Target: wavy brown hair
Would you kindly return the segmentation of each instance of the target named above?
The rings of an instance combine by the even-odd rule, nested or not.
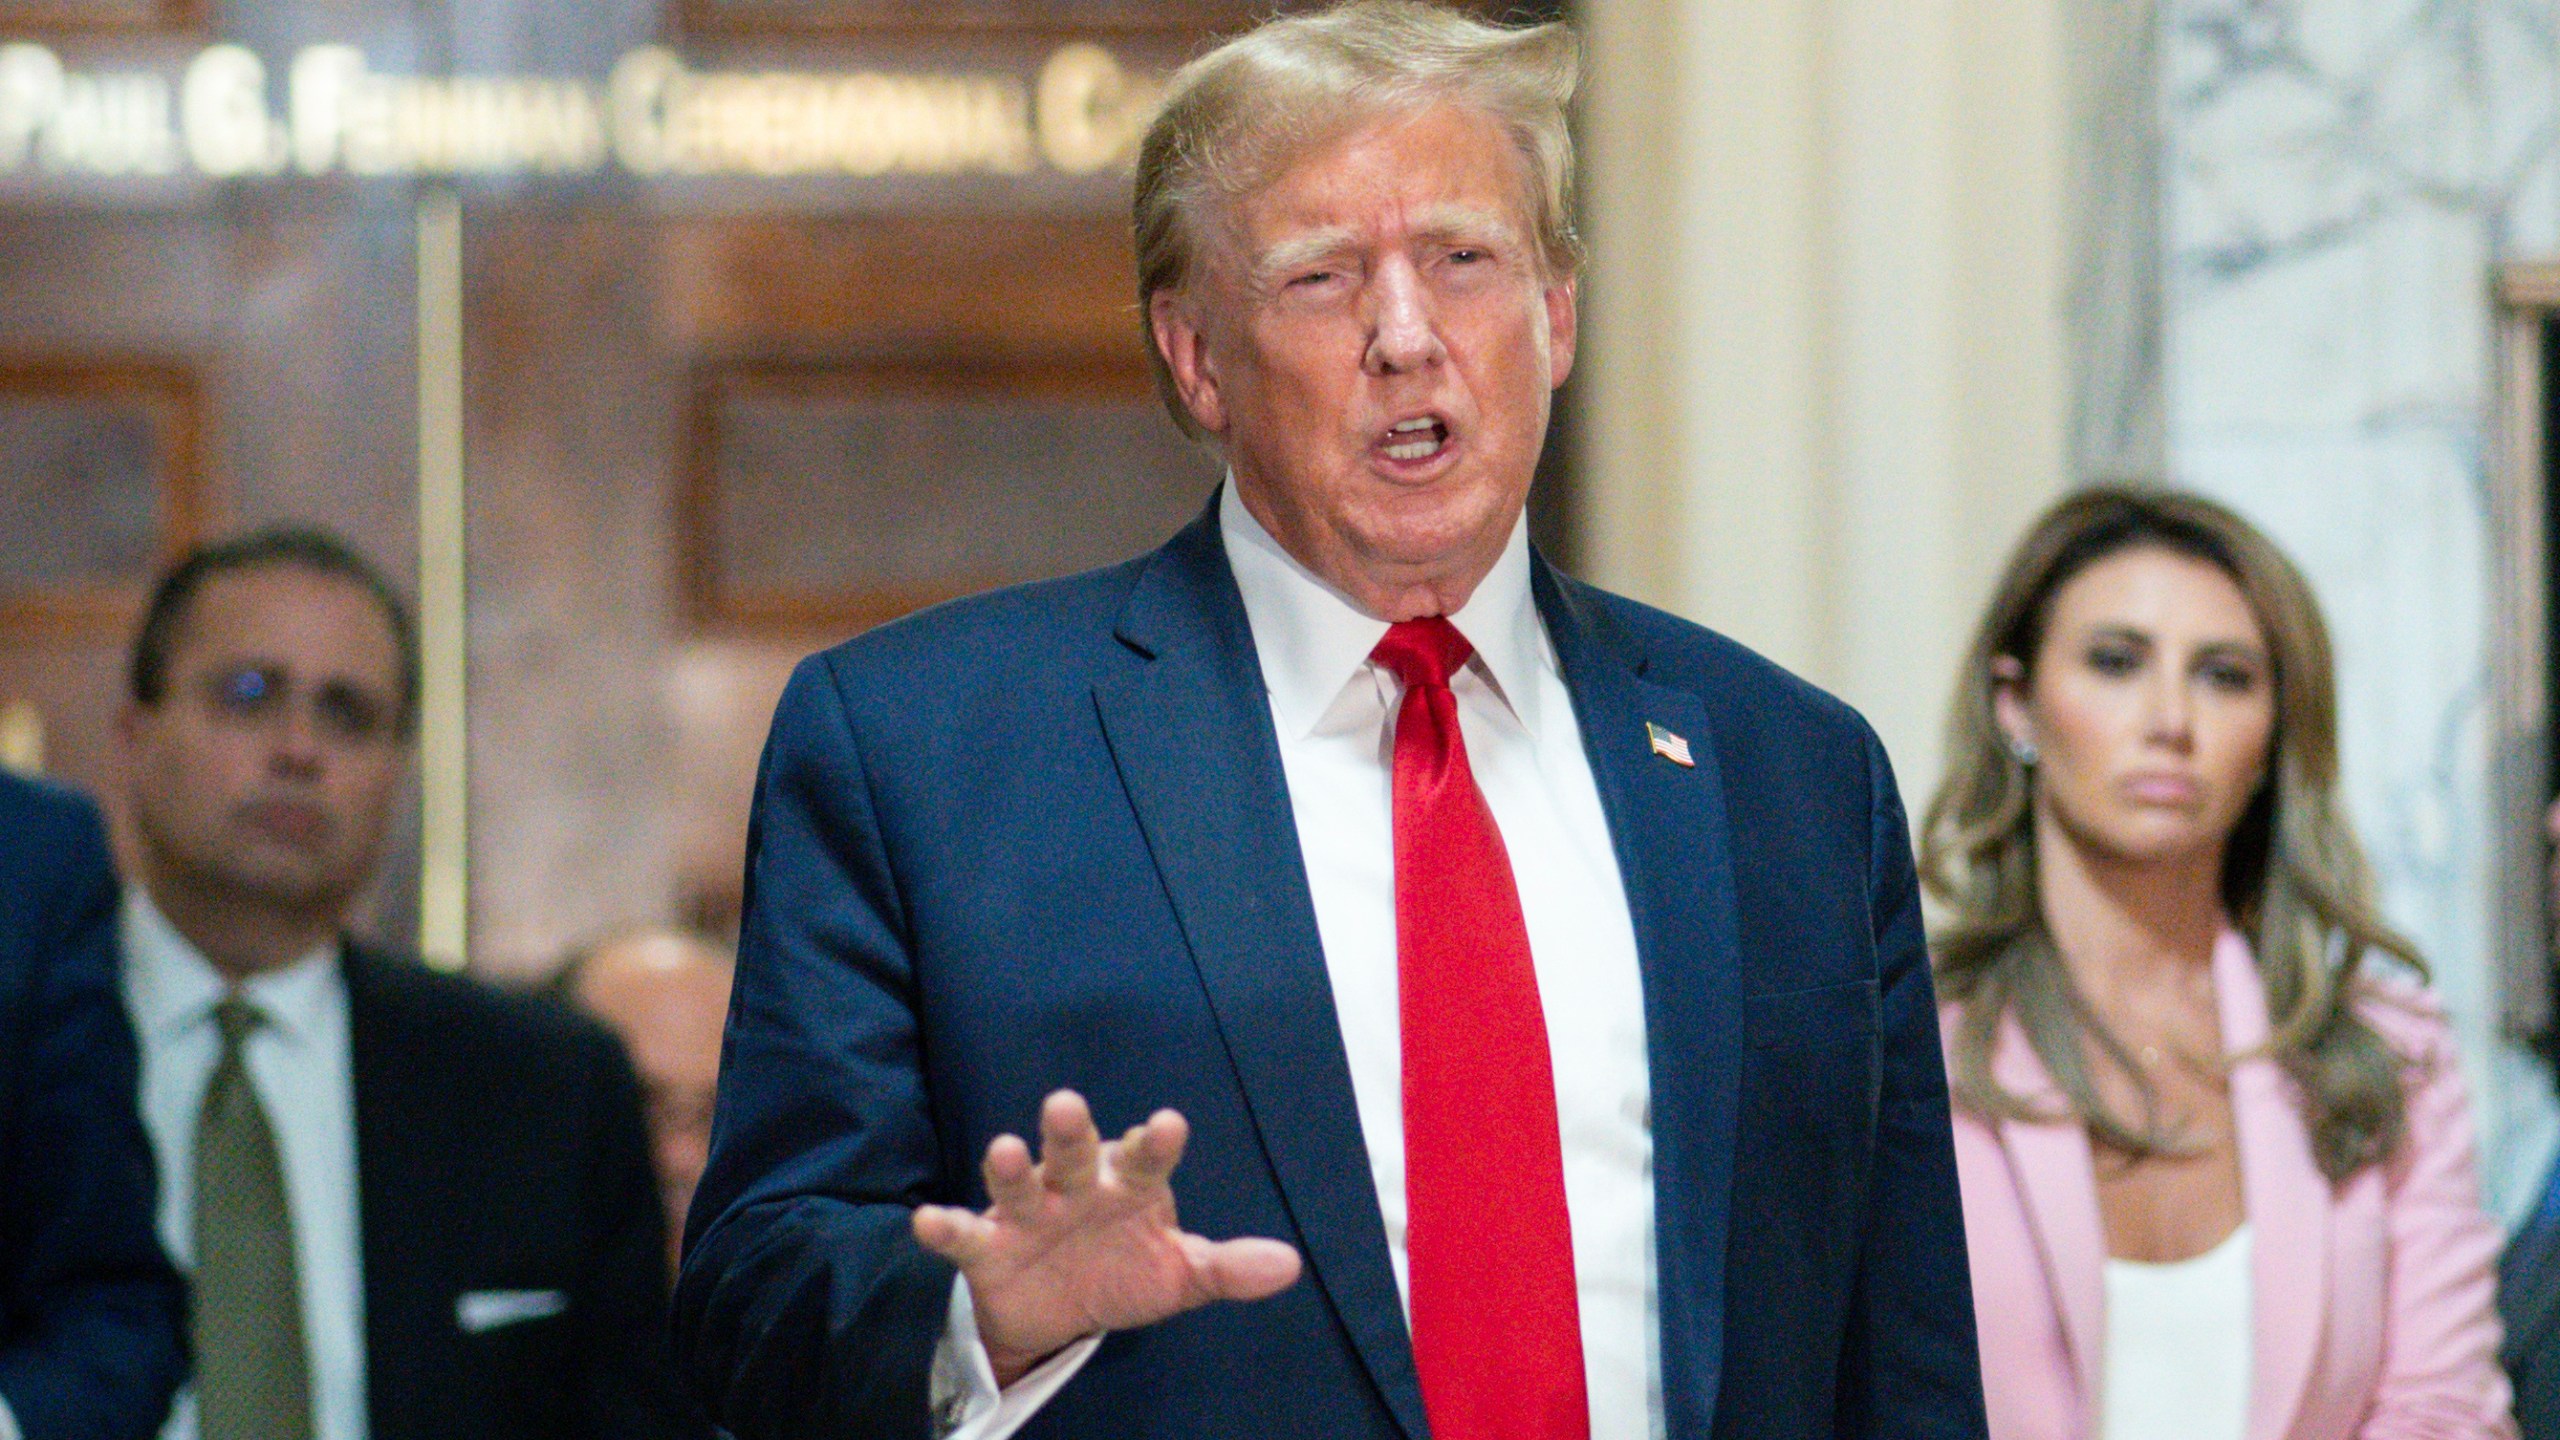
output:
[[[2273,671],[2277,715],[2266,775],[2229,839],[2220,877],[2221,902],[2252,943],[2272,1022],[2265,1050],[2295,1082],[2316,1160],[2332,1183],[2392,1154],[2403,1131],[2403,1061],[2357,1013],[2365,962],[2378,952],[2425,973],[2416,949],[2379,918],[2367,871],[2337,793],[2337,726],[2331,646],[2314,596],[2300,573],[2262,533],[2230,510],[2197,496],[2150,487],[2106,486],[2075,493],[2048,510],[2016,549],[1966,655],[1949,725],[1946,777],[1927,809],[1920,847],[1921,876],[1942,913],[1931,939],[1938,994],[1957,1008],[1949,1058],[1957,1101],[1985,1117],[2047,1121],[2076,1116],[2103,1142],[2138,1156],[2174,1149],[2147,1078],[2073,985],[2040,908],[2031,772],[2007,745],[1994,717],[1995,667],[2005,658],[2031,678],[2057,592],[2095,562],[2133,549],[2160,549],[2216,566],[2239,587],[2265,635]],[[2060,1090],[2065,1113],[2002,1088],[1991,1071],[1999,1029],[2012,1014]],[[2091,1048],[2134,1080],[2144,1113],[2131,1117],[2110,1111],[2094,1085]]]

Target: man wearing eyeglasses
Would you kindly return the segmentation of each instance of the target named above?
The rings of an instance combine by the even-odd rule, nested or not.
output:
[[[138,630],[118,739],[139,882],[125,896],[123,991],[142,1045],[142,1108],[164,1174],[161,1237],[192,1277],[195,1373],[163,1440],[618,1440],[683,1432],[663,1358],[663,1230],[632,1069],[609,1035],[563,1011],[429,970],[346,937],[349,908],[375,877],[409,757],[418,691],[414,632],[404,604],[369,563],[319,532],[279,529],[195,552],[162,580]]]

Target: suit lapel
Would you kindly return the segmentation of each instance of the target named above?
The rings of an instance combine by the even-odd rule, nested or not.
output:
[[[2277,1440],[2291,1430],[2317,1356],[2326,1304],[2327,1235],[2332,1190],[2313,1157],[2306,1129],[2278,1064],[2257,1052],[2269,1035],[2263,988],[2250,948],[2236,933],[2226,931],[2214,954],[2214,979],[2226,1053],[2245,1057],[2232,1066],[2230,1089],[2246,1210],[2252,1227],[2253,1341],[2250,1440]]]
[[[1698,696],[1644,679],[1645,659],[1540,559],[1532,567],[1537,602],[1559,660],[1607,818],[1634,927],[1643,983],[1651,1093],[1660,1343],[1667,1435],[1705,1438],[1712,1430],[1723,1360],[1724,1276],[1740,1081],[1742,963],[1729,821],[1714,733]],[[1687,741],[1694,764],[1685,767],[1654,751],[1648,723]]]
[[[2036,1238],[2076,1380],[2081,1407],[2074,1431],[2088,1436],[2097,1434],[2104,1333],[2104,1267],[2108,1256],[2097,1195],[2093,1153],[2084,1124],[2068,1121],[2036,1123],[2011,1118],[1998,1122],[2001,1146]],[[1994,1059],[1995,1079],[2010,1094],[2060,1103],[2058,1090],[2014,1016],[2002,1025]]]
[[[1143,659],[1125,675],[1096,685],[1095,699],[1114,760],[1182,929],[1312,1273],[1390,1408],[1411,1440],[1426,1434],[1421,1394],[1371,1174],[1256,651],[1216,525],[1214,500],[1208,512],[1157,554],[1142,576],[1123,614],[1119,635]]]
[[[436,1397],[423,1358],[435,1349],[434,1337],[452,1322],[437,1314],[437,1298],[451,1288],[440,1282],[442,1227],[422,1222],[435,1187],[430,1158],[435,1146],[419,1142],[435,1129],[433,1117],[420,1113],[420,1103],[433,1087],[422,1081],[414,1038],[398,1021],[391,964],[349,942],[344,946],[357,1152],[358,1203],[363,1274],[367,1409],[372,1440],[419,1440]]]

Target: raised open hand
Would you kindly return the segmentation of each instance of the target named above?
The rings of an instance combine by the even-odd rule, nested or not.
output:
[[[1102,1142],[1084,1098],[1071,1090],[1049,1094],[1042,1107],[1040,1161],[1017,1135],[1000,1135],[988,1148],[983,1171],[993,1205],[984,1213],[943,1206],[919,1206],[912,1221],[918,1241],[957,1265],[969,1282],[978,1328],[1000,1384],[1010,1384],[1046,1357],[1088,1333],[1141,1327],[1213,1301],[1262,1299],[1289,1287],[1299,1276],[1300,1256],[1285,1242],[1254,1238],[1215,1242],[1179,1229],[1169,1180],[1188,1139],[1187,1121],[1173,1110],[1161,1110],[1117,1141]]]

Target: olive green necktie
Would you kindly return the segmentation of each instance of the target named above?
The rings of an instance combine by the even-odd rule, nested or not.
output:
[[[312,1421],[292,1227],[275,1137],[243,1063],[243,1045],[267,1017],[246,1001],[232,995],[213,1009],[221,1040],[220,1055],[206,1085],[196,1134],[194,1230],[193,1336],[199,1440],[310,1440]]]

